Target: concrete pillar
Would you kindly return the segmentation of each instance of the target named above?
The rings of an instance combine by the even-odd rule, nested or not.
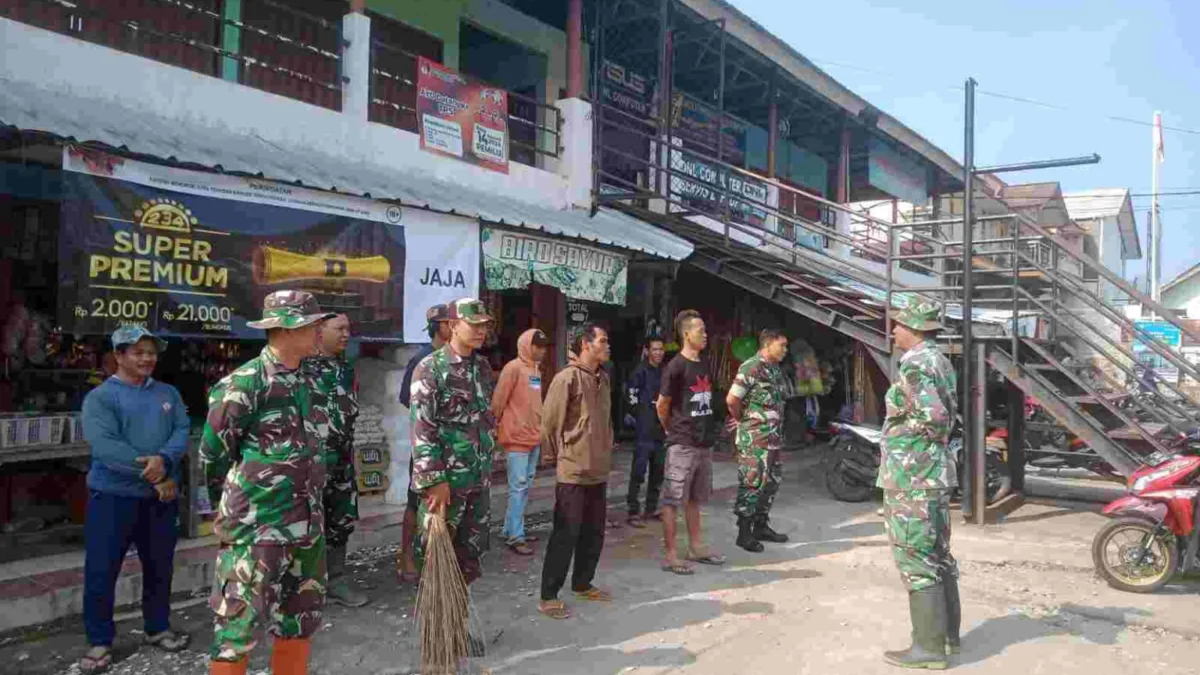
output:
[[[841,203],[848,203],[850,198],[849,188],[850,184],[850,157],[851,129],[847,126],[842,129],[838,159],[836,195],[836,202]]]
[[[566,0],[568,4],[568,13],[566,30],[567,36],[567,98],[582,98],[584,94],[583,61],[582,48],[583,0]]]
[[[591,104],[578,98],[567,98],[556,102],[555,106],[559,109],[563,122],[561,136],[562,152],[558,167],[559,174],[565,178],[567,183],[567,208],[591,208],[593,201],[592,191],[593,187],[593,117]]]
[[[352,12],[343,17],[342,33],[343,37],[342,58],[342,112],[364,122],[368,121],[370,96],[369,92],[371,79],[370,66],[370,20],[364,13]]]

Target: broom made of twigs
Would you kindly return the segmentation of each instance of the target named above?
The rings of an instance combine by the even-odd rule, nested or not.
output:
[[[453,675],[467,658],[469,639],[469,610],[467,586],[457,561],[449,528],[444,517],[437,514],[428,514],[425,520],[427,537],[424,566],[418,590],[416,614],[420,648],[420,672],[424,675]]]

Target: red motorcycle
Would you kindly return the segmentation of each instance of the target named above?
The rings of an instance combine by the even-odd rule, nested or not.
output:
[[[1112,587],[1129,592],[1148,593],[1158,590],[1175,576],[1200,567],[1196,556],[1200,533],[1196,520],[1197,498],[1200,494],[1200,456],[1175,456],[1134,472],[1128,480],[1128,494],[1107,505],[1103,510],[1104,515],[1115,518],[1096,533],[1091,552],[1097,570]],[[1189,449],[1195,450],[1200,435],[1194,432],[1187,437]]]

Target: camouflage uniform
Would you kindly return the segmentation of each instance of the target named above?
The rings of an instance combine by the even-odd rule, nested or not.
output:
[[[342,356],[318,356],[305,361],[320,395],[320,405],[329,421],[329,433],[323,449],[327,478],[323,493],[326,545],[331,548],[344,547],[354,529],[354,523],[358,518],[358,493],[355,481],[353,450],[354,425],[359,409],[355,385],[354,367]]]
[[[307,638],[320,628],[326,578],[324,547],[322,491],[326,476],[320,441],[329,426],[322,408],[313,401],[314,382],[304,368],[288,369],[269,346],[262,353],[222,379],[209,393],[209,410],[200,449],[210,500],[219,505],[214,529],[221,543],[210,605],[216,616],[212,656],[215,661],[238,661],[255,647],[254,626],[263,616],[269,617],[270,633],[282,638]],[[280,291],[267,297],[264,321],[249,323],[255,327],[299,328],[332,315],[317,314],[316,301],[307,293]]]
[[[769,513],[782,476],[782,464],[780,457],[783,441],[784,408],[786,401],[784,375],[780,365],[769,363],[759,353],[742,364],[729,391],[732,395],[742,400],[744,411],[737,427],[735,442],[739,467],[739,481],[734,513],[741,517],[764,516]]]
[[[482,576],[480,560],[489,547],[490,478],[493,452],[496,445],[496,424],[491,408],[493,383],[492,370],[487,360],[478,354],[463,358],[447,345],[423,359],[413,375],[410,410],[414,442],[414,468],[412,478],[414,489],[424,497],[428,489],[440,483],[449,483],[450,499],[446,515],[448,525],[453,529],[456,558],[468,584]],[[425,549],[425,521],[427,506],[422,498],[418,515],[418,533],[414,546],[418,569],[423,568]],[[450,305],[452,316],[457,307]]]
[[[956,374],[948,359],[941,354],[934,340],[926,340],[907,351],[900,360],[897,378],[886,393],[887,415],[883,430],[882,458],[877,485],[885,491],[885,517],[894,557],[904,584],[909,591],[920,591],[940,583],[943,575],[958,577],[957,564],[949,550],[950,532],[949,501],[951,491],[957,484],[956,461],[949,451],[948,442],[956,412]],[[910,300],[909,306],[897,313],[895,320],[916,330],[931,330],[940,326],[935,322],[937,309],[925,302]]]

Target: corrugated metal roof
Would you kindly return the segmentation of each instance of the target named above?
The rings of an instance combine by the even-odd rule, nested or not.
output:
[[[1125,204],[1129,190],[1124,188],[1114,188],[1110,189],[1099,189],[1063,194],[1063,199],[1066,203],[1070,215],[1073,220],[1086,220],[1118,216]]]
[[[586,210],[557,210],[502,195],[475,190],[420,174],[399,172],[394,168],[311,153],[300,154],[277,146],[255,136],[158,117],[144,109],[132,108],[110,100],[86,98],[0,78],[0,124],[24,130],[45,132],[70,141],[100,143],[113,148],[182,165],[255,176],[314,188],[400,202],[404,205],[479,218],[484,221],[551,233],[676,260],[687,258],[695,248],[686,240],[622,213],[604,207],[592,218]]]
[[[1137,230],[1136,215],[1131,205],[1128,188],[1105,188],[1064,194],[1063,199],[1066,204],[1071,219],[1076,221],[1097,220],[1108,218],[1116,218],[1122,239],[1123,259],[1141,259],[1140,237]]]

